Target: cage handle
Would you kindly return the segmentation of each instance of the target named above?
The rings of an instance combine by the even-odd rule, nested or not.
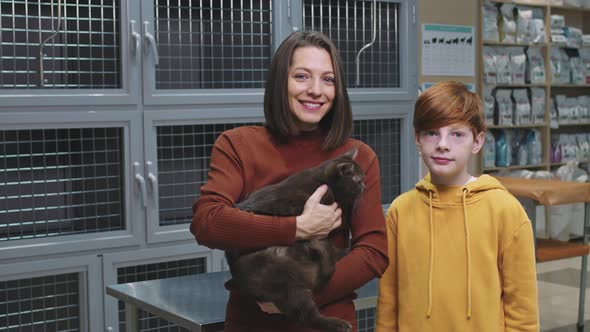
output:
[[[135,180],[138,185],[142,195],[143,204],[144,208],[147,208],[147,197],[146,182],[140,172],[140,163],[136,161],[136,162],[133,163],[134,169],[135,174],[134,177]]]
[[[376,27],[377,23],[376,12],[376,0],[373,0],[372,10],[373,22],[373,36],[371,42],[365,45],[361,48],[357,54],[356,59],[356,80],[355,85],[358,86],[360,85],[360,56],[363,51],[373,45],[376,39],[377,28]]]
[[[151,186],[151,190],[153,194],[154,205],[159,197],[158,188],[158,180],[156,175],[152,172],[153,164],[151,161],[146,161],[147,175],[147,177],[149,181]]]
[[[52,33],[52,34],[42,41],[39,47],[39,85],[42,89],[45,85],[44,70],[44,55],[43,50],[48,41],[51,40],[57,36],[61,28],[62,14],[61,10],[62,4],[62,0],[58,0],[57,5],[58,16],[57,21],[56,29]],[[65,5],[66,0],[63,0]],[[53,0],[52,3],[53,5]]]
[[[140,34],[136,31],[136,21],[134,20],[130,20],[130,31],[132,40],[134,41],[132,45],[132,54],[135,56],[140,48],[140,42],[141,38]]]
[[[154,36],[150,33],[148,29],[149,25],[149,21],[144,21],[144,36],[146,40],[146,41],[151,47],[151,49],[154,55],[154,61],[156,66],[160,65],[159,64],[159,55],[156,43]]]

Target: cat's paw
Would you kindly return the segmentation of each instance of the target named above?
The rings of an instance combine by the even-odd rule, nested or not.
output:
[[[341,332],[351,332],[352,330],[352,325],[348,322],[344,322],[340,328],[336,331]]]
[[[335,321],[332,329],[330,329],[330,331],[339,332],[351,332],[352,330],[352,326],[349,322],[342,320],[338,320],[336,323]]]

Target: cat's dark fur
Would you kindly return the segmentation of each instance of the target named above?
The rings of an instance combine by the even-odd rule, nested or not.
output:
[[[251,253],[236,256],[228,252],[227,255],[233,279],[239,289],[259,302],[272,302],[284,314],[302,326],[314,328],[324,331],[348,332],[352,329],[348,322],[338,318],[321,316],[311,294],[324,287],[333,274],[335,263],[342,253],[333,247],[329,239],[318,239],[307,241],[298,241],[291,247],[271,247]],[[342,211],[342,221],[347,225],[356,202],[364,189],[364,173],[354,161],[357,151],[355,149],[312,168],[294,174],[279,183],[266,186],[254,192],[245,200],[235,206],[240,209],[258,214],[278,216],[297,216],[302,214],[306,201],[320,185],[327,184],[329,188],[321,201],[322,205],[337,202]]]

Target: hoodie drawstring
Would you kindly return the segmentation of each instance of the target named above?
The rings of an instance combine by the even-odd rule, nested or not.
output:
[[[433,213],[432,194],[433,194],[431,190],[429,190],[429,210],[430,242],[430,258],[429,271],[428,294],[428,301],[427,318],[431,317],[432,305],[432,288],[433,272],[434,250],[434,234]]]
[[[471,319],[471,258],[469,229],[467,217],[466,202],[466,197],[468,190],[464,188],[462,192],[462,201],[464,217],[464,223],[466,247],[467,271],[467,319]],[[428,301],[427,318],[430,318],[432,310],[432,289],[434,261],[434,234],[433,211],[433,201],[432,203],[433,192],[429,189],[429,216],[430,238],[430,258],[429,269],[428,292]]]
[[[466,244],[467,268],[467,319],[471,319],[471,267],[470,263],[471,261],[471,257],[469,237],[469,230],[467,218],[466,203],[466,195],[468,190],[464,187],[462,198],[464,217],[465,236]]]

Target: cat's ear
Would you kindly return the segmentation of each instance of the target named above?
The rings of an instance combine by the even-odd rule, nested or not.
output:
[[[358,149],[357,148],[353,148],[355,149],[352,149],[343,154],[342,156],[345,157],[349,158],[353,160],[355,159],[358,153]]]
[[[341,176],[343,176],[352,172],[354,172],[354,168],[352,163],[348,162],[345,162],[338,164],[337,167]]]

